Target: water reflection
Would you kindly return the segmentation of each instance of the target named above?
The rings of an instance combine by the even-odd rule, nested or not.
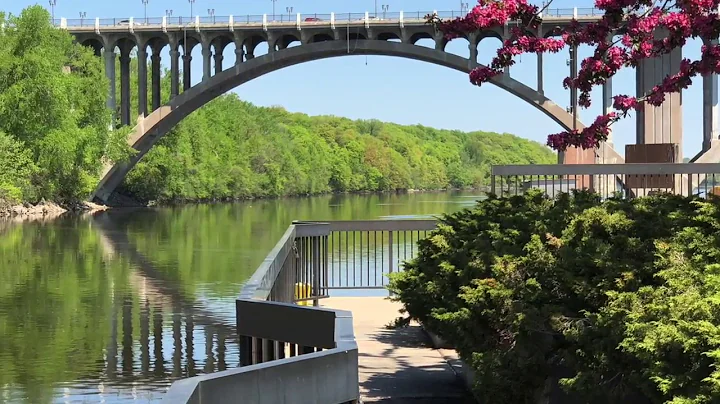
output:
[[[348,220],[410,215],[429,216],[459,209],[474,202],[460,194],[414,194],[406,195],[331,196],[164,209],[122,210],[100,214],[92,218],[65,218],[47,223],[31,223],[0,227],[0,402],[124,402],[130,400],[149,402],[158,401],[174,379],[236,367],[239,363],[237,341],[234,329],[234,299],[243,283],[262,260],[292,220]]]

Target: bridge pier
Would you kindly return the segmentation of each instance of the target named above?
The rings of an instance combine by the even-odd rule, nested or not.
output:
[[[211,69],[212,51],[209,44],[204,42],[202,45],[203,69],[203,76],[202,80],[205,81],[209,80],[211,76]]]
[[[106,45],[104,50],[105,64],[105,68],[106,76],[109,81],[110,89],[107,100],[106,104],[108,108],[109,108],[113,115],[113,120],[116,119],[116,80],[115,65],[117,56],[116,55],[113,48],[107,45]]]
[[[544,70],[543,57],[543,53],[537,53],[537,90],[539,94],[544,95],[544,80],[543,76]],[[538,29],[537,36],[542,38],[543,34],[543,28],[542,24],[538,24]]]
[[[180,53],[176,46],[170,49],[171,67],[171,99],[176,97],[179,93],[179,65]]]
[[[543,68],[543,54],[538,52],[537,57],[537,92],[544,95],[544,91]]]
[[[613,111],[613,98],[612,81],[612,77],[605,82],[602,87],[603,107],[603,114],[607,114]],[[612,137],[612,126],[608,135],[607,143],[611,145],[613,144]]]
[[[478,64],[478,48],[479,40],[478,35],[475,33],[469,35],[468,39],[469,55],[470,66],[474,67],[474,66]]]
[[[670,143],[678,145],[678,158],[682,159],[682,98],[680,93],[667,94],[665,101],[658,107],[645,103],[638,109],[636,121],[636,144],[644,144]],[[640,97],[651,91],[653,87],[661,82],[663,78],[679,71],[682,57],[682,48],[677,48],[670,53],[653,59],[642,60],[636,69],[636,95]]]
[[[120,66],[121,72],[121,125],[129,125],[131,120],[130,85],[130,65],[131,59],[129,55],[129,50],[121,46]]]
[[[719,116],[720,109],[718,105],[718,74],[703,75],[703,133],[702,152],[709,151],[712,147],[713,143],[719,138],[720,134],[718,126],[720,121]],[[717,45],[718,41],[716,40],[704,41],[706,45]]]
[[[182,57],[183,61],[183,91],[187,91],[191,86],[191,65],[192,57],[186,49],[185,53]]]
[[[138,115],[144,117],[148,115],[148,105],[147,98],[148,94],[147,87],[147,49],[143,46],[139,46],[137,54],[138,72]]]
[[[161,92],[161,62],[160,49],[153,47],[153,53],[151,57],[151,75],[152,97],[152,110],[154,111],[158,109],[161,105],[161,101],[162,97]]]

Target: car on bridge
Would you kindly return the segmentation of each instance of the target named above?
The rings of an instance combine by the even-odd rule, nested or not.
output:
[[[303,20],[306,22],[319,22],[323,21],[323,20],[317,17],[308,17]]]
[[[130,20],[128,19],[124,19],[117,22],[117,25],[125,26],[129,26],[130,24]],[[133,23],[134,26],[141,25],[145,25],[145,23],[140,21],[134,20]]]

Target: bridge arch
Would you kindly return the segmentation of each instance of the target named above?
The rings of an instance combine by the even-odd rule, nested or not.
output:
[[[468,73],[479,65],[465,58],[438,50],[399,42],[359,39],[351,42],[350,53],[346,41],[323,41],[285,49],[243,62],[217,74],[211,78],[198,84],[172,99],[169,103],[156,110],[139,123],[129,140],[137,153],[128,161],[106,168],[102,178],[91,199],[106,203],[114,191],[121,183],[127,174],[148,151],[181,120],[210,101],[238,86],[268,73],[305,62],[348,55],[367,55],[390,56],[412,59],[447,67],[461,72]],[[572,127],[572,115],[540,93],[516,80],[502,75],[492,79],[491,83],[516,96],[539,110],[552,119],[566,130]],[[578,129],[585,127],[578,122]]]

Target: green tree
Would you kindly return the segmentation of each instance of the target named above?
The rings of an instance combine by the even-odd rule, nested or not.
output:
[[[242,101],[233,93],[218,98],[185,119],[155,146],[129,175],[121,191],[143,200],[173,201],[315,194],[330,192],[390,191],[410,189],[434,189],[479,187],[487,184],[491,164],[554,163],[553,152],[539,144],[512,136],[481,132],[467,133],[434,129],[421,126],[404,126],[372,120],[358,121],[329,116],[311,117],[304,114],[292,114],[279,107],[261,108]]]
[[[716,403],[720,393],[720,271],[720,201],[667,195],[627,200],[612,199],[601,202],[598,196],[581,191],[552,201],[536,190],[510,198],[492,198],[479,202],[476,208],[445,216],[437,230],[420,243],[419,256],[391,278],[390,287],[409,314],[454,345],[475,371],[477,393],[491,403],[534,403],[558,384],[573,395],[572,402],[638,402],[686,404]]]
[[[101,62],[91,51],[75,43],[68,32],[51,27],[49,13],[38,5],[26,9],[18,16],[0,17],[0,24],[14,28],[0,30],[0,131],[29,149],[36,169],[29,171],[0,165],[0,171],[9,170],[16,178],[15,182],[26,183],[32,179],[32,189],[17,195],[24,198],[41,198],[67,200],[85,197],[97,183],[103,156],[112,160],[126,157],[125,131],[109,131],[110,114],[105,105],[108,89]]]

